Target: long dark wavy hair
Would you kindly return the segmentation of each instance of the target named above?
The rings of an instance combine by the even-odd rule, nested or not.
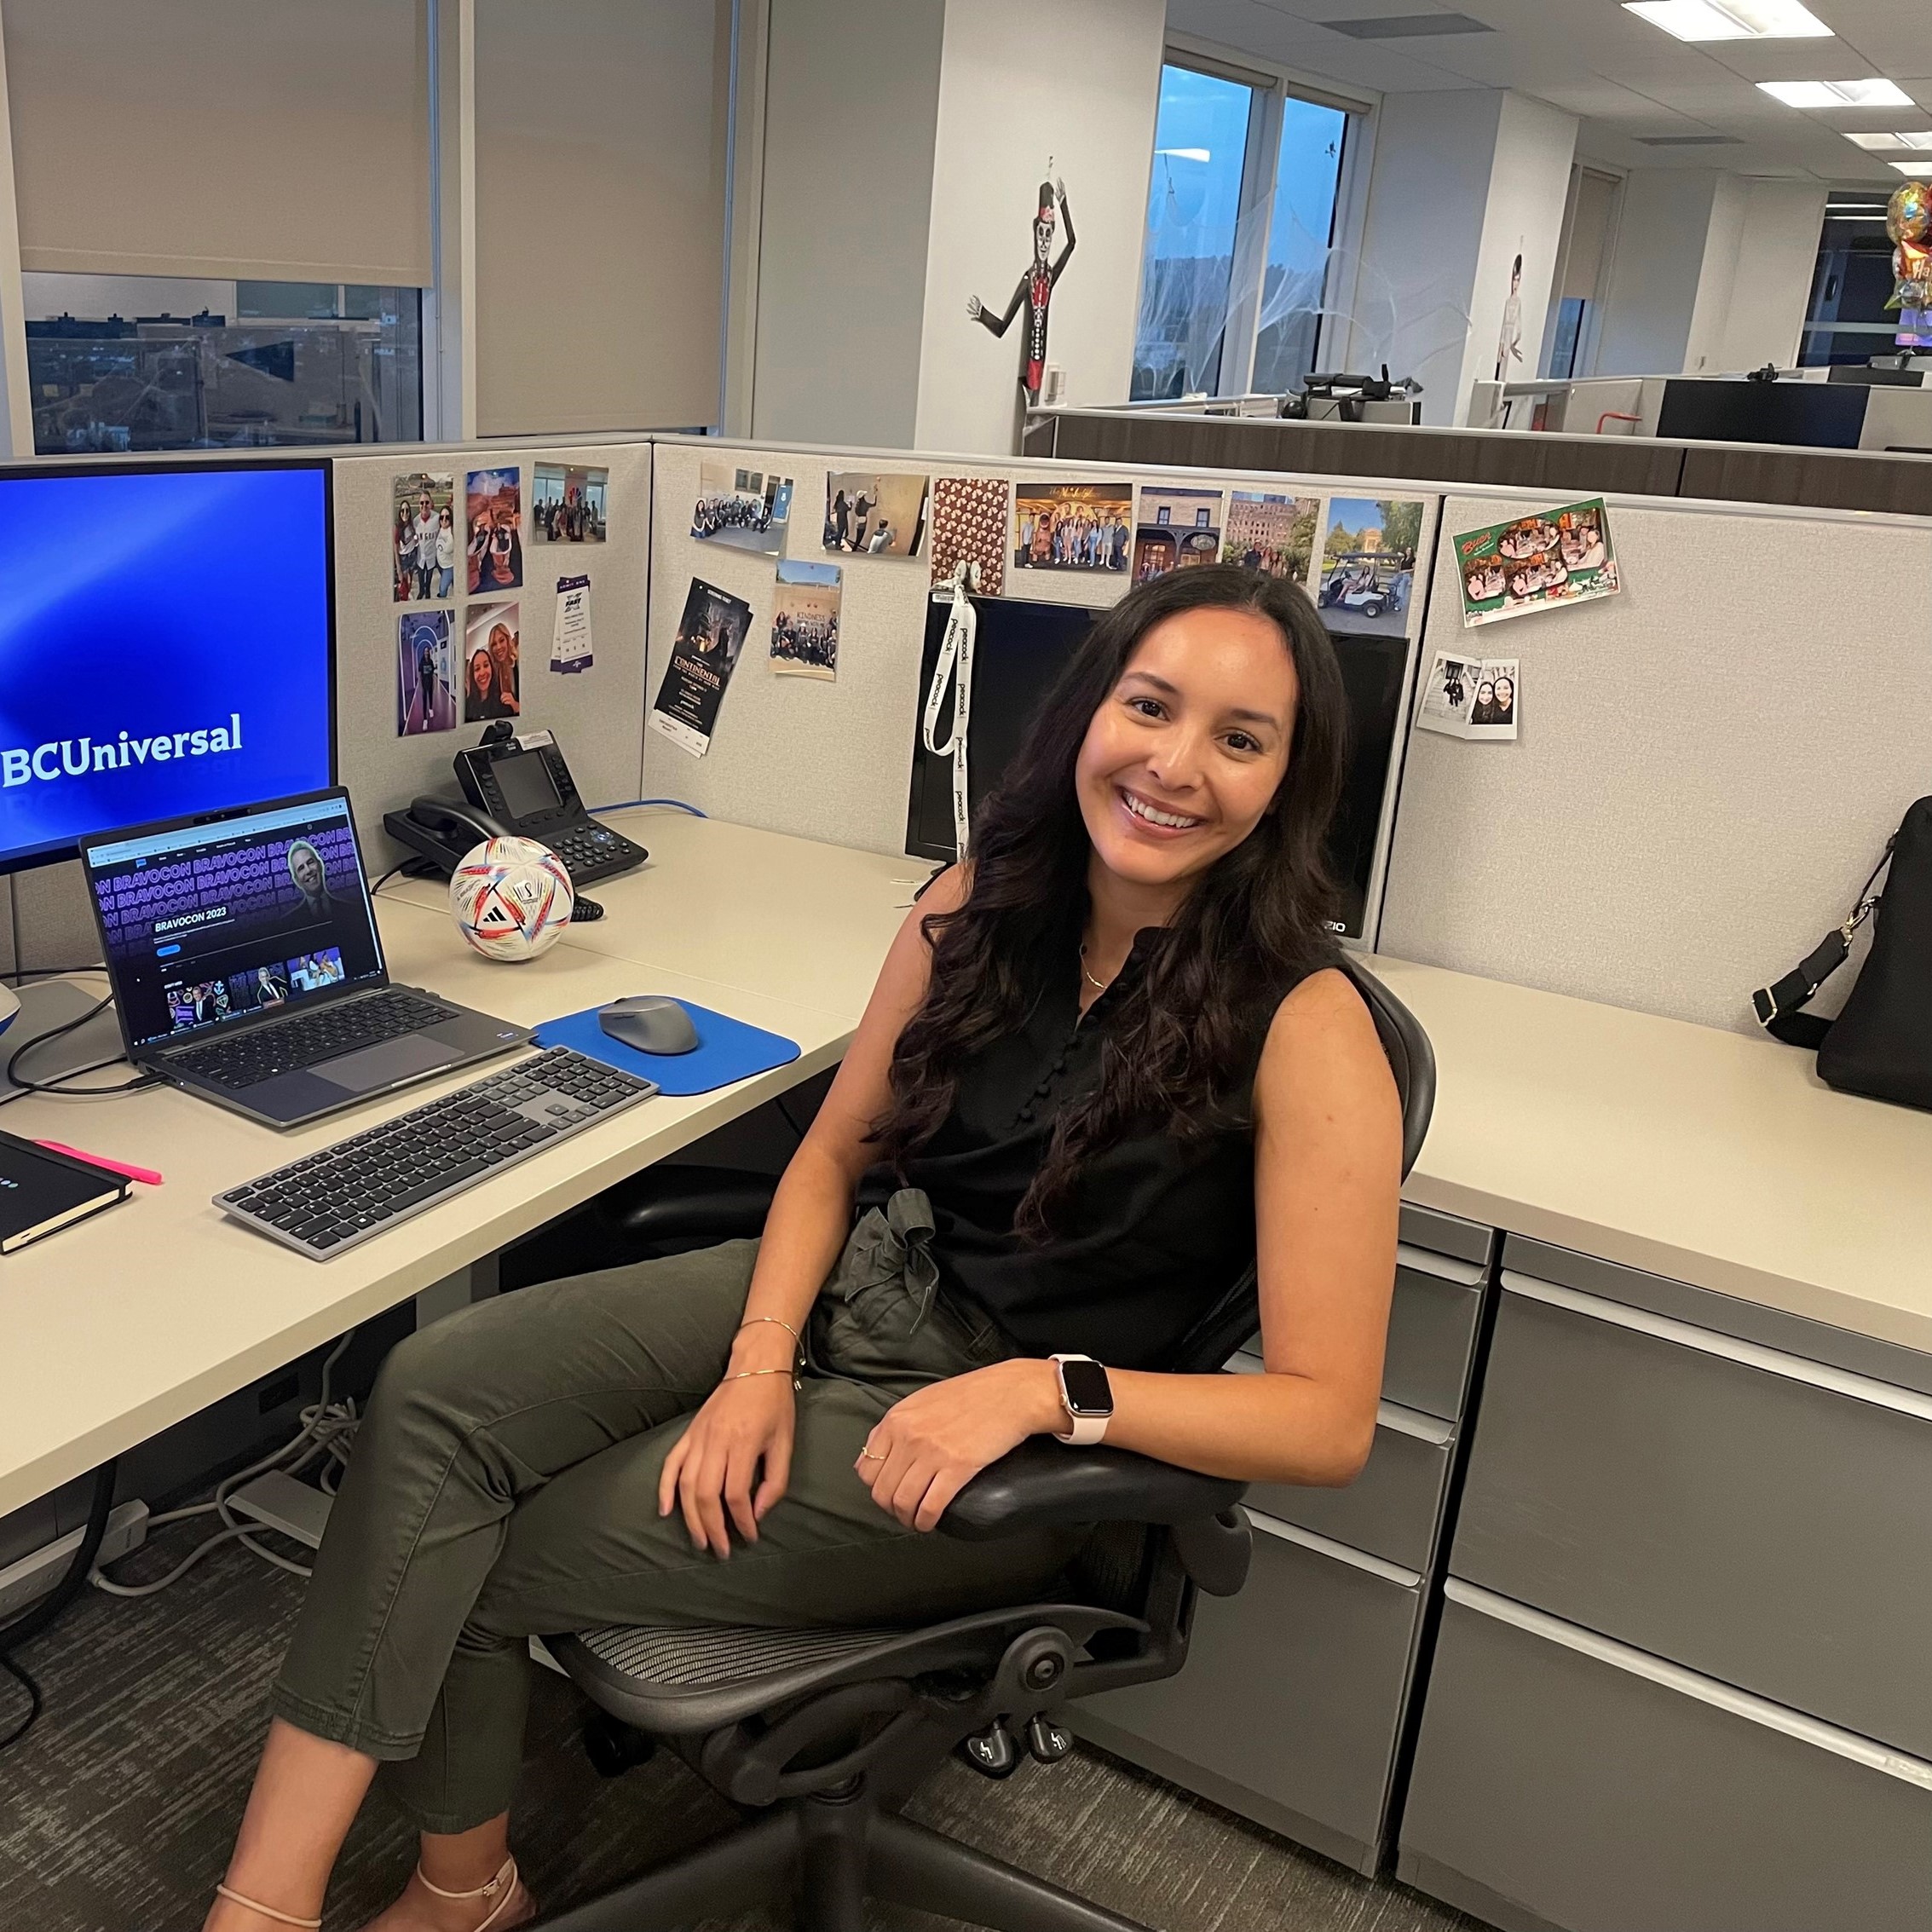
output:
[[[1344,774],[1349,713],[1335,649],[1306,596],[1291,583],[1229,564],[1181,568],[1137,587],[1098,620],[1061,676],[1000,786],[982,805],[972,833],[971,892],[957,911],[929,914],[923,928],[933,957],[927,994],[897,1038],[890,1070],[891,1104],[872,1129],[883,1161],[897,1171],[933,1136],[951,1110],[960,1072],[972,1057],[1023,1024],[1047,975],[1064,970],[1070,918],[1084,921],[1091,845],[1076,795],[1076,764],[1092,719],[1111,695],[1142,640],[1158,624],[1183,612],[1216,608],[1256,613],[1275,624],[1292,659],[1299,688],[1285,776],[1258,826],[1201,877],[1107,1021],[1095,1089],[1059,1111],[1046,1156],[1016,1216],[1016,1231],[1032,1243],[1046,1239],[1084,1154],[1155,1122],[1193,1145],[1247,1115],[1249,1071],[1284,983],[1339,956],[1327,924],[1335,903],[1324,846]]]

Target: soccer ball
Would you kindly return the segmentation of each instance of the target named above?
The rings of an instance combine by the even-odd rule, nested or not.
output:
[[[451,879],[451,909],[458,929],[472,948],[487,959],[517,963],[536,957],[556,943],[573,914],[574,894],[567,869],[553,851],[538,842],[517,837],[494,838],[470,850]]]

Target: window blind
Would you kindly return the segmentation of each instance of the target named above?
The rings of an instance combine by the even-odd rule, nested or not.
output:
[[[718,418],[731,41],[730,0],[574,0],[566,7],[528,0],[477,0],[476,23],[476,244],[478,429],[482,435],[710,425]],[[827,182],[828,193],[856,192],[852,183]]]
[[[3,26],[23,267],[29,269],[426,286],[430,280],[426,0],[5,0]]]

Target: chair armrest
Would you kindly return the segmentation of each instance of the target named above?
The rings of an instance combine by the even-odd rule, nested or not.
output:
[[[646,1168],[610,1190],[595,1203],[597,1218],[614,1233],[643,1243],[679,1241],[721,1241],[760,1235],[777,1184],[776,1178],[730,1168],[657,1164]]]
[[[987,1540],[1037,1528],[1124,1521],[1172,1525],[1215,1517],[1237,1505],[1248,1485],[1239,1481],[1208,1476],[1123,1450],[1098,1445],[1074,1448],[1035,1436],[980,1473],[955,1496],[937,1525],[943,1532],[963,1540]]]

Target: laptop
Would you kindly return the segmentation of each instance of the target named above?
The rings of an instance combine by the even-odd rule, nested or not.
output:
[[[222,813],[117,831],[81,841],[81,860],[129,1060],[198,1095],[280,1129],[297,1127],[375,1096],[524,1045],[529,1031],[418,989],[393,986],[388,976],[347,793],[338,787]]]

